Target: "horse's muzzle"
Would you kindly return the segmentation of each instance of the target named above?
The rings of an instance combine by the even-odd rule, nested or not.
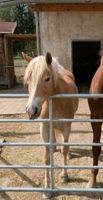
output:
[[[27,114],[28,112],[29,118],[29,119],[33,119],[37,118],[40,114],[38,109],[39,108],[35,107],[32,109],[32,113],[27,107],[26,110]]]
[[[33,115],[29,115],[29,119],[31,120],[37,118]]]

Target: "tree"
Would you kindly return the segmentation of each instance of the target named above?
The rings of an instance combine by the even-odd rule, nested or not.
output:
[[[24,34],[31,33],[35,33],[35,21],[34,14],[29,11],[28,6],[27,4],[20,4],[16,6],[9,8],[11,7],[0,9],[0,21],[16,21],[17,23],[17,32],[20,33]],[[13,47],[14,45],[14,51],[15,53],[19,52],[24,51],[27,49],[31,50],[31,54],[33,50],[34,51],[36,44],[35,45],[32,41],[30,42],[31,41],[21,42],[23,41],[19,42],[15,41]]]
[[[16,6],[13,10],[12,19],[13,21],[17,21],[17,26],[19,34],[20,33],[34,33],[35,31],[35,27],[34,14],[32,13],[28,10],[28,6],[25,4],[20,4]]]
[[[17,29],[18,33],[25,33],[23,34],[27,33],[25,34],[30,33],[34,33],[35,31],[35,23],[34,14],[29,11],[28,8],[27,4],[21,4],[17,5],[13,10],[12,15],[12,20],[17,22]],[[35,44],[29,41],[30,42],[26,41],[28,42],[15,42],[14,45],[14,49],[15,53],[18,49],[18,51],[27,51],[25,50],[29,48],[30,50],[31,48],[31,52],[34,51],[35,47]]]

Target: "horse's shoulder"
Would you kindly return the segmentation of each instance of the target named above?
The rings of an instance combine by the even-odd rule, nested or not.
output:
[[[102,89],[103,91],[103,68],[102,70],[101,65],[97,70],[91,82],[90,91],[90,92],[95,93],[99,93],[103,92]]]

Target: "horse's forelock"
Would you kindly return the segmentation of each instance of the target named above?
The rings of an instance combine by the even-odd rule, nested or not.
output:
[[[45,62],[45,57],[44,56],[41,56],[37,57],[35,64],[35,66],[33,68],[33,74],[32,72],[33,80],[34,82],[38,82],[43,76],[46,71],[49,71],[50,73],[50,69],[47,65],[46,60]]]
[[[49,71],[49,73],[52,69],[52,73],[54,78],[55,86],[58,78],[58,74],[60,77],[60,73],[62,76],[62,74],[64,70],[64,69],[60,64],[57,58],[55,57],[52,58],[52,62],[51,67],[48,67],[46,62],[45,60],[45,56],[39,56],[31,60],[26,69],[24,79],[24,83],[27,84],[28,84],[29,81],[32,75],[32,80],[35,85],[35,82],[38,82],[39,79],[42,78],[43,75],[45,71]]]
[[[33,59],[32,60],[28,65],[25,72],[24,80],[24,84],[28,84],[29,81],[32,76],[32,81],[34,85],[37,81],[38,82],[39,79],[42,78],[43,75],[45,71],[50,71],[50,69],[47,65],[45,59],[45,57],[43,56],[39,56]]]

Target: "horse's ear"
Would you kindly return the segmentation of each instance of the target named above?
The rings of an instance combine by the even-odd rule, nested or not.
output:
[[[29,63],[33,58],[25,53],[23,52],[22,51],[22,55],[24,59],[25,60]]]
[[[46,54],[46,61],[47,65],[51,65],[52,61],[52,57],[50,53],[48,51]]]

